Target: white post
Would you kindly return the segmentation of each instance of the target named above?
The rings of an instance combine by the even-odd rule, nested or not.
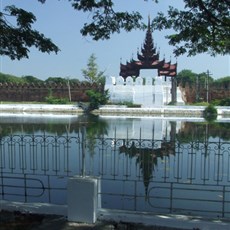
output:
[[[97,219],[97,217],[98,205],[100,208],[100,204],[98,204],[98,191],[99,179],[94,177],[85,177],[77,176],[75,177],[69,178],[68,182],[67,191],[68,196],[67,200],[68,208],[68,220],[71,221],[89,223],[95,223]]]

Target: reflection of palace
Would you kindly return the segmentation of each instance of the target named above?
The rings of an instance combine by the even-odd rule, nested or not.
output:
[[[122,140],[122,144],[119,148],[119,153],[127,155],[130,158],[136,158],[136,164],[138,164],[141,171],[143,181],[145,189],[145,193],[147,197],[147,195],[149,184],[152,179],[154,171],[157,165],[159,159],[175,154],[175,143],[176,133],[180,130],[181,126],[181,121],[172,121],[165,119],[159,118],[154,119],[146,117],[138,118],[133,118],[129,119],[126,117],[113,117],[115,118],[110,117],[108,124],[108,130],[107,137],[113,139],[117,139]],[[106,117],[102,118],[106,121]]]
[[[157,165],[158,159],[167,156],[175,154],[175,139],[177,131],[181,128],[181,122],[175,121],[164,120],[160,118],[159,119],[139,118],[135,119],[119,118],[114,119],[114,124],[112,119],[110,117],[110,126],[108,136],[112,138],[124,139],[123,144],[119,149],[119,152],[127,154],[130,157],[136,157],[136,162],[139,166],[142,172],[143,180],[146,194],[147,196],[148,186],[152,178],[154,170]],[[137,141],[141,139],[147,141],[145,143]],[[131,140],[127,143],[125,140],[127,139]]]
[[[136,163],[140,165],[139,166],[142,172],[143,180],[145,188],[145,193],[147,197],[148,187],[150,182],[153,176],[153,174],[154,170],[157,165],[158,161],[158,158],[168,157],[171,153],[171,155],[175,155],[175,142],[173,141],[164,141],[161,143],[161,147],[155,149],[153,145],[151,149],[147,142],[148,147],[143,147],[143,143],[136,142],[136,144],[133,140],[129,148],[129,143],[126,144],[126,142],[124,139],[123,144],[119,149],[119,152],[127,155],[130,157],[135,157],[136,159]]]
[[[121,139],[127,138],[132,139],[137,139],[162,140],[170,140],[170,135],[177,133],[180,129],[181,129],[182,125],[181,121],[178,121],[174,122],[166,119],[158,118],[153,119],[151,118],[146,117],[138,118],[134,118],[128,119],[127,117],[121,118],[123,117],[117,117],[111,118],[110,116],[108,124],[108,132],[107,136],[110,138],[114,138],[115,137]]]

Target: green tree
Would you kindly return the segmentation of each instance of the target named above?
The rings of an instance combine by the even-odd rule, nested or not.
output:
[[[86,81],[91,82],[89,83],[94,83],[103,84],[104,86],[105,80],[104,71],[100,71],[98,70],[98,66],[96,62],[96,56],[93,54],[92,53],[88,60],[87,67],[86,69],[82,69],[82,73]]]
[[[0,73],[0,82],[3,83],[25,83],[25,79],[24,81],[22,78],[12,75],[8,74]]]
[[[112,0],[93,0],[89,1],[81,0],[72,0],[72,5],[76,10],[86,12],[91,12],[91,22],[85,23],[81,31],[82,35],[85,36],[89,35],[95,40],[105,39],[109,39],[113,33],[120,33],[121,29],[123,29],[128,32],[134,29],[143,28],[144,24],[141,21],[142,17],[138,11],[129,13],[128,11],[115,12],[114,8],[114,4]],[[153,0],[156,1],[158,0]]]
[[[230,87],[230,76],[226,76],[228,77],[225,77],[218,79],[213,82],[213,86],[219,87],[217,86],[226,88]]]
[[[27,83],[42,83],[43,81],[42,80],[37,78],[33,76],[27,75],[29,76],[23,76],[22,79],[23,80]]]
[[[87,90],[86,93],[88,95],[89,99],[89,105],[87,109],[87,112],[89,112],[95,109],[98,109],[100,105],[105,105],[109,99],[109,94],[108,90],[103,91],[105,92],[101,92],[94,90]]]
[[[191,86],[195,85],[196,79],[197,74],[192,72],[193,71],[185,69],[181,71],[180,71],[177,76],[177,84],[179,84],[183,86],[181,87],[185,87],[186,84],[189,84]]]
[[[71,79],[69,79],[70,84],[78,84],[82,82],[78,79],[76,78],[75,78]]]
[[[86,91],[86,93],[89,98],[89,103],[87,106],[83,104],[80,103],[79,105],[85,112],[89,112],[95,109],[98,109],[100,105],[102,105],[106,104],[109,98],[109,94],[108,90],[104,90],[101,88],[105,85],[105,80],[104,71],[99,71],[98,66],[96,62],[96,56],[92,53],[88,60],[87,67],[86,69],[82,69],[82,73],[86,81],[91,83],[92,84],[96,84],[100,87],[97,89],[91,89]]]
[[[171,35],[167,36],[170,45],[175,46],[174,52],[176,56],[186,53],[190,56],[195,55],[199,53],[203,53],[207,52],[212,55],[221,54],[229,54],[230,52],[230,1],[228,0],[211,0],[184,0],[185,6],[184,10],[180,10],[171,6],[170,6],[166,15],[161,12],[159,12],[157,17],[153,21],[154,28],[159,30],[166,29],[173,29],[174,31]]]
[[[222,106],[230,106],[230,98],[226,98],[221,100],[220,101],[219,105]]]
[[[14,60],[15,59],[28,58],[29,48],[35,46],[39,51],[48,53],[53,52],[58,52],[59,50],[57,46],[49,39],[47,38],[41,33],[37,31],[32,28],[32,24],[36,21],[36,17],[32,13],[16,7],[12,5],[13,6],[7,6],[0,14],[0,55],[5,55],[9,57]],[[14,25],[9,18],[14,17],[16,22]]]
[[[67,84],[68,80],[64,78],[60,77],[50,77],[46,79],[45,82],[48,83],[55,83],[59,84],[60,83]]]
[[[210,104],[211,105],[208,105],[205,109],[203,113],[205,119],[210,122],[216,120],[218,113],[217,115],[217,110],[214,106]]]
[[[167,14],[159,12],[157,17],[153,19],[153,28],[158,30],[171,29],[171,35],[167,36],[171,45],[175,47],[174,52],[176,56],[186,53],[190,55],[207,52],[212,55],[221,54],[230,54],[230,4],[229,0],[183,0],[184,4],[183,11],[170,6]],[[58,52],[58,47],[49,39],[42,34],[32,28],[32,24],[36,21],[36,17],[30,12],[11,6],[7,6],[0,14],[0,29],[1,33],[0,40],[0,54],[8,56],[12,59],[20,59],[24,57],[28,57],[29,47],[34,46],[43,52]],[[105,39],[109,39],[113,33],[118,33],[123,29],[128,32],[134,29],[143,29],[145,26],[141,19],[143,19],[138,10],[130,13],[127,10],[116,12],[114,8],[114,1],[110,0],[69,0],[75,10],[90,13],[91,18],[87,24],[86,22],[81,30],[82,35],[87,36],[91,36],[94,40]],[[16,26],[9,23],[7,17],[16,17]],[[44,4],[46,0],[37,0]],[[151,0],[156,3],[162,0]]]
[[[185,69],[181,71],[180,71],[177,76],[177,84],[181,84],[183,88],[187,83],[190,87],[195,87],[196,84],[202,85],[204,88],[208,77],[208,81],[210,85],[213,81],[213,78],[205,72],[199,74],[195,73],[190,70]]]
[[[211,85],[214,81],[214,79],[210,76],[211,75],[206,72],[204,72],[199,74],[198,73],[198,78],[199,84],[204,86],[207,82],[208,79],[208,84]]]

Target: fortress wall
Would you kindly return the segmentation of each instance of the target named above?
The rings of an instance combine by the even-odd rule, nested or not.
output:
[[[197,88],[193,86],[191,86],[188,84],[186,84],[185,87],[180,86],[181,92],[182,90],[183,97],[186,103],[192,103],[196,102],[196,97],[200,98],[201,102],[203,100],[205,101],[207,97],[207,91],[205,86],[204,85],[200,85],[199,89],[195,89]],[[230,82],[228,85],[216,86],[210,85],[209,88],[208,97],[209,101],[217,99],[221,99],[228,98],[230,97]]]
[[[50,84],[45,84],[47,83],[39,84],[26,84],[6,83],[0,83],[0,101],[31,101],[44,102],[46,97],[51,96],[58,98],[69,98],[69,89],[67,85],[65,84],[54,84],[56,83]],[[87,101],[88,99],[86,92],[87,90],[94,89],[101,91],[103,90],[103,87],[99,86],[95,84],[85,83],[81,83],[77,84],[71,84],[70,86],[71,100],[74,101]]]

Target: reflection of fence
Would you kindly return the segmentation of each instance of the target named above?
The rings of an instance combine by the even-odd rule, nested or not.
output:
[[[66,186],[68,177],[75,175],[88,175],[99,176],[101,180],[102,207],[154,212],[207,213],[224,217],[230,217],[230,143],[226,141],[211,141],[201,142],[197,140],[184,143],[177,140],[152,140],[140,139],[133,139],[103,138],[88,138],[83,128],[82,132],[74,136],[28,135],[14,135],[2,137],[0,141],[0,199],[12,200],[44,202],[66,204]]]

